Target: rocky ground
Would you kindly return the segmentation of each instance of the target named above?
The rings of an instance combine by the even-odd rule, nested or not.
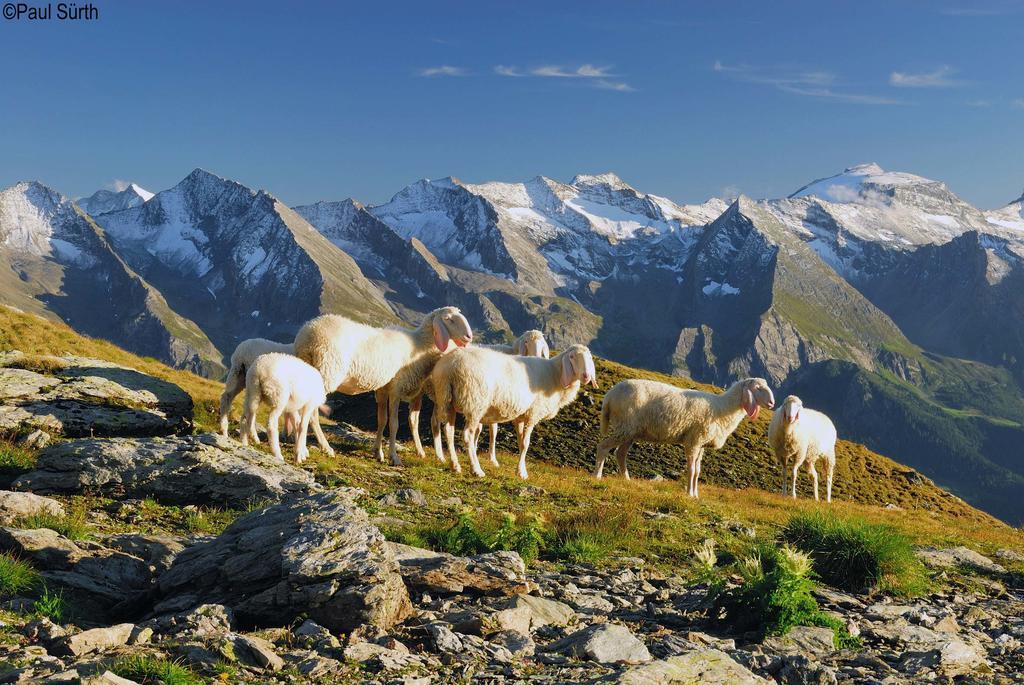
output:
[[[708,586],[630,557],[597,566],[538,562],[528,568],[514,551],[460,557],[387,542],[356,487],[328,487],[306,472],[214,435],[181,433],[191,417],[173,388],[143,384],[131,371],[70,357],[0,368],[0,416],[17,423],[19,440],[40,448],[34,465],[0,493],[0,553],[30,564],[69,606],[59,623],[45,617],[37,592],[10,593],[0,599],[0,683],[312,682],[421,683],[803,683],[1024,682],[1024,580],[1017,571],[1024,559],[1010,549],[991,559],[964,547],[920,549],[919,554],[934,574],[932,594],[903,602],[884,596],[851,595],[820,587],[817,600],[864,641],[861,650],[836,650],[831,629],[798,626],[786,636],[755,640],[753,635],[727,635],[712,626]],[[214,504],[241,514],[218,534],[163,535],[141,532],[152,499],[184,507]],[[88,513],[99,532],[111,521],[140,531],[92,534],[73,539],[54,529],[20,525],[33,516],[61,517],[66,495],[86,493],[103,503]],[[393,511],[411,516],[427,499],[421,491],[398,488],[381,500]],[[103,426],[103,437],[90,436],[72,416],[85,416]],[[122,421],[128,409],[154,418],[139,424]],[[158,674],[151,664],[179,664],[177,675]]]

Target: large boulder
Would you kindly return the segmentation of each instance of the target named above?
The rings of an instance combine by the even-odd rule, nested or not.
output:
[[[0,354],[0,432],[17,432],[29,429],[41,429],[71,437],[91,436],[162,435],[176,432],[191,425],[193,410],[192,398],[186,392],[174,384],[123,366],[100,360],[72,356],[28,355],[15,351]]]
[[[691,685],[697,683],[708,685],[767,685],[770,681],[763,679],[730,658],[728,654],[715,649],[700,649],[629,669],[624,672],[603,677],[593,682],[600,683],[616,683],[622,685]]]
[[[243,516],[212,541],[193,545],[178,554],[169,570],[159,577],[159,600],[154,613],[174,613],[201,604],[220,604],[230,609],[241,627],[284,626],[303,615],[336,632],[351,632],[362,626],[385,630],[411,613],[411,603],[396,562],[379,531],[371,525],[365,512],[354,501],[359,491],[348,488],[297,497]]]
[[[57,516],[64,516],[64,507],[58,502],[52,499],[24,492],[0,491],[0,525],[9,525],[20,519],[41,514]]]
[[[503,551],[464,557],[422,549],[398,543],[387,543],[400,565],[402,575],[410,589],[429,593],[450,594],[470,593],[500,596],[511,596],[530,592],[533,586],[527,581],[525,563],[518,553]]]
[[[171,504],[209,504],[238,508],[265,499],[278,499],[286,494],[307,492],[318,488],[308,472],[277,460],[270,455],[214,433],[200,435],[146,438],[85,439],[66,442],[48,448],[39,453],[35,470],[18,477],[12,485],[13,489],[45,493],[90,491],[105,494],[145,497],[149,496]]]
[[[546,651],[557,652],[600,663],[644,663],[653,660],[645,644],[623,625],[604,623],[589,626],[548,645]]]

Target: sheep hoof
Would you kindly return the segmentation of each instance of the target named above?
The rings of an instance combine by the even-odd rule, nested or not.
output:
[[[403,466],[403,463],[400,457],[396,454],[390,458],[390,465],[398,467]]]
[[[490,460],[493,465],[497,467],[500,466],[500,465],[496,457],[492,456]]]
[[[308,457],[308,452],[301,452],[296,455],[296,461],[297,463],[301,463],[306,461]]]
[[[519,472],[519,474],[518,474],[521,479],[526,480],[528,479],[528,473],[524,470]]]
[[[473,475],[479,478],[484,478],[486,474],[485,473],[485,472],[479,469],[477,469],[473,471]]]
[[[335,455],[335,451],[331,448],[329,447],[322,450],[326,455],[330,457],[334,457]]]

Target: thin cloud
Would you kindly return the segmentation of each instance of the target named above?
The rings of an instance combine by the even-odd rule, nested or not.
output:
[[[1010,104],[1015,108],[1024,109],[1024,98],[1015,98]]]
[[[991,100],[980,99],[966,102],[965,104],[970,107],[979,108],[987,108],[993,106],[994,102]]]
[[[890,85],[898,87],[927,88],[944,88],[960,86],[962,82],[950,78],[957,72],[951,66],[943,65],[930,72],[919,73],[899,72],[892,72],[889,81]]]
[[[535,76],[561,78],[604,78],[615,75],[609,73],[610,67],[599,67],[589,64],[584,64],[574,69],[568,68],[557,65],[549,65],[543,66],[533,69],[530,73]]]
[[[122,192],[128,188],[131,182],[125,180],[119,179],[115,179],[104,185],[106,188],[115,192]]]
[[[419,75],[423,77],[436,77],[440,76],[453,77],[458,77],[467,76],[469,73],[465,68],[447,65],[426,68],[419,70]]]
[[[956,17],[986,17],[1010,15],[1020,11],[1020,5],[1015,6],[1011,4],[1001,4],[997,5],[983,6],[976,5],[957,7],[944,7],[939,10],[940,14]]]
[[[594,84],[597,88],[622,92],[632,92],[636,90],[633,87],[626,83],[606,80],[602,79],[603,80],[596,80]]]
[[[503,65],[498,65],[494,67],[494,72],[499,75],[509,77],[522,77],[526,75],[516,67]]]
[[[736,81],[769,86],[790,94],[862,105],[896,105],[904,103],[896,99],[868,94],[846,92],[835,88],[840,85],[838,77],[834,73],[823,70],[800,70],[778,67],[760,67],[743,64],[728,65],[716,60],[712,70]]]

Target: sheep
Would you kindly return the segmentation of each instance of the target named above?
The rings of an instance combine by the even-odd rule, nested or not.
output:
[[[454,425],[456,412],[465,415],[465,437],[473,474],[479,477],[485,476],[477,457],[477,447],[482,423],[514,422],[519,444],[518,476],[527,480],[526,457],[533,429],[540,421],[553,418],[561,408],[574,400],[582,383],[597,386],[594,362],[590,351],[583,345],[573,345],[552,359],[506,355],[497,351],[479,348],[464,348],[444,357],[439,361],[431,375],[431,382],[436,403],[431,425],[435,450],[442,462],[441,426],[444,425],[453,471],[461,472],[454,446]]]
[[[297,357],[282,353],[266,353],[257,357],[246,373],[246,392],[242,422],[241,440],[243,445],[248,445],[249,439],[256,436],[256,415],[261,403],[269,405],[268,428],[268,439],[272,452],[279,460],[284,461],[280,448],[278,425],[281,414],[286,412],[297,416],[297,430],[295,442],[296,462],[302,462],[308,457],[306,440],[308,428],[312,420],[313,431],[322,450],[333,457],[334,453],[321,429],[317,412],[326,400],[326,391],[321,374],[313,367]]]
[[[457,307],[443,307],[430,312],[416,329],[378,328],[355,322],[338,315],[323,315],[308,322],[300,329],[295,339],[295,353],[322,373],[326,389],[351,395],[374,390],[377,403],[377,426],[376,453],[379,460],[384,461],[382,441],[385,425],[390,427],[389,443],[390,463],[399,467],[402,463],[397,453],[398,408],[401,401],[410,402],[409,419],[417,454],[424,455],[418,431],[418,423],[423,389],[437,360],[451,349],[469,344],[473,337],[469,323]]]
[[[790,395],[785,399],[769,425],[768,440],[781,466],[782,482],[782,493],[786,495],[788,465],[792,459],[792,497],[796,498],[797,477],[800,466],[806,462],[808,471],[813,479],[815,501],[819,501],[818,475],[815,464],[820,457],[824,457],[826,476],[826,502],[831,502],[831,493],[836,460],[835,451],[837,432],[833,422],[822,412],[804,408],[799,396]]]
[[[250,338],[239,343],[231,356],[230,368],[225,379],[225,388],[220,399],[220,411],[219,418],[221,434],[227,438],[229,434],[229,423],[231,406],[234,399],[245,388],[247,370],[259,355],[270,352],[276,352],[292,354],[294,349],[292,343],[280,343],[262,338]],[[292,420],[291,414],[286,419],[286,434],[288,421]]]
[[[546,359],[550,358],[550,349],[541,331],[535,329],[524,332],[511,344],[485,344],[475,345],[478,347],[521,356],[542,357]],[[491,423],[489,427],[490,435],[490,446],[489,455],[491,463],[495,466],[499,465],[496,454],[496,444],[498,432],[498,423]]]
[[[695,498],[699,496],[699,478],[704,447],[721,448],[745,416],[756,419],[761,406],[771,409],[774,405],[774,397],[765,380],[760,378],[748,378],[736,382],[721,395],[695,390],[683,390],[674,386],[654,381],[633,379],[620,382],[610,389],[603,400],[600,422],[602,439],[598,444],[594,478],[601,478],[608,453],[615,448],[621,476],[628,479],[627,452],[635,440],[682,445],[686,454],[689,476],[688,494]]]

